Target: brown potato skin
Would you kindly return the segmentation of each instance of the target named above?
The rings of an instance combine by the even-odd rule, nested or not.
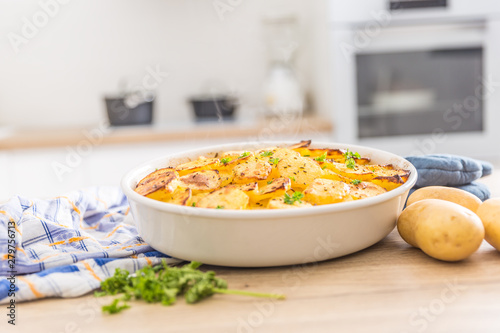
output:
[[[410,195],[407,202],[407,206],[408,206],[418,201],[426,199],[439,199],[448,201],[453,202],[471,210],[475,213],[482,202],[478,197],[466,191],[455,188],[440,186],[429,186],[418,189]]]
[[[485,230],[485,240],[497,250],[500,251],[500,198],[494,198],[487,200],[480,205],[477,211],[477,214],[480,218],[484,226]]]
[[[481,221],[475,213],[468,209],[455,203],[443,200],[435,199],[425,199],[414,203],[406,208],[399,217],[397,223],[397,229],[403,239],[412,246],[419,248],[425,253],[433,258],[445,261],[457,261],[462,260],[468,257],[478,249],[481,244],[484,237],[485,230]]]

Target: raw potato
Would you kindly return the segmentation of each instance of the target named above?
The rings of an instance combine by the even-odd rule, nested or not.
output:
[[[407,206],[418,201],[426,199],[439,199],[448,201],[453,202],[471,210],[475,213],[482,202],[479,198],[472,194],[466,191],[454,188],[441,186],[430,186],[428,187],[420,188],[410,195],[407,202]]]
[[[435,199],[426,199],[417,202],[407,207],[402,213],[398,219],[397,226],[398,231],[403,239],[412,246],[419,248],[425,253],[434,258],[446,261],[458,261],[466,258],[476,251],[479,247],[484,237],[484,228],[479,217],[470,210],[455,203],[447,201]]]
[[[486,201],[480,205],[477,211],[477,214],[482,221],[485,229],[485,240],[490,244],[496,249],[500,251],[500,198],[493,198]]]

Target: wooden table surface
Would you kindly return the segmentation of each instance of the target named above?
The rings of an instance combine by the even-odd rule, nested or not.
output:
[[[51,299],[17,304],[17,327],[10,326],[5,330],[6,318],[0,323],[1,332],[121,332],[385,332],[500,332],[500,253],[484,242],[479,250],[468,259],[457,263],[447,263],[430,258],[419,250],[406,245],[395,229],[388,237],[372,247],[348,256],[311,265],[253,269],[229,268],[206,266],[201,267],[216,271],[219,276],[228,280],[230,289],[244,289],[265,292],[280,291],[288,295],[285,301],[274,301],[227,295],[217,295],[196,305],[187,305],[181,298],[175,306],[167,307],[134,302],[131,308],[118,315],[102,315],[100,306],[109,302],[111,298],[95,298],[90,295],[73,299]],[[482,180],[489,185],[494,196],[500,197],[500,171]]]

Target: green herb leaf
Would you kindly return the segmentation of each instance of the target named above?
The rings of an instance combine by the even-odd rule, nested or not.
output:
[[[223,158],[219,161],[223,164],[226,164],[230,162],[231,161],[231,157],[225,157],[227,158]]]
[[[343,155],[345,159],[345,165],[348,167],[346,168],[355,169],[356,163],[355,159],[353,158],[360,158],[360,154],[356,152],[352,152],[347,149],[347,150]]]
[[[292,175],[291,180],[294,180],[292,181],[296,182],[295,176],[294,178]]]
[[[246,152],[242,153],[239,157],[239,158],[243,158],[249,156],[250,154],[250,152]]]
[[[268,185],[272,183],[274,181],[269,180],[271,181],[267,181],[267,183]]]
[[[130,308],[130,306],[126,304],[124,304],[119,306],[118,304],[120,301],[120,299],[115,299],[111,304],[103,306],[102,309],[103,312],[106,312],[110,314],[115,314],[120,312],[125,309]]]
[[[224,209],[224,206],[217,205],[216,209]]]
[[[194,201],[191,205],[192,207],[196,207],[196,203]]]
[[[284,203],[285,202],[286,204],[293,205],[297,200],[300,204],[302,202],[301,200],[303,197],[304,196],[302,192],[296,191],[291,196],[287,193],[285,193]]]
[[[354,179],[356,180],[352,180],[351,182],[353,185],[357,185],[361,183],[361,180],[360,180]]]
[[[315,158],[313,159],[319,162],[324,162],[327,156],[327,152],[324,152],[322,155]]]
[[[274,154],[273,153],[272,151],[263,151],[265,152],[261,152],[260,155],[262,157],[268,157]]]
[[[269,162],[275,165],[279,163],[278,162],[281,160],[278,158],[271,158],[270,157]]]

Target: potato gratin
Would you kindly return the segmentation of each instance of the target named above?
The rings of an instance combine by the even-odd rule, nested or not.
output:
[[[156,170],[137,183],[135,191],[140,194],[149,198],[179,205],[218,209],[272,209],[306,207],[356,200],[375,196],[401,186],[408,179],[410,171],[401,169],[396,169],[391,165],[378,165],[370,164],[370,159],[348,150],[332,149],[317,149],[309,148],[311,140],[301,142],[286,148],[272,147],[255,151],[231,151],[215,153],[213,157],[201,156],[195,160],[175,166]]]

